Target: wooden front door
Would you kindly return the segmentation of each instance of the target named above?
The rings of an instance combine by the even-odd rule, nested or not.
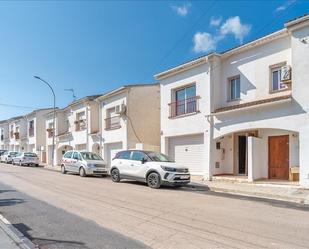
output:
[[[269,179],[273,179],[288,180],[289,178],[289,138],[288,134],[283,136],[275,136],[269,137],[269,144],[268,148],[269,152]]]

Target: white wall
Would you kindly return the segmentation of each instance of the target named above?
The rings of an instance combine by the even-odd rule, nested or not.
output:
[[[270,93],[270,85],[271,81],[270,74],[270,66],[280,63],[285,62],[289,65],[291,65],[291,44],[289,35],[269,43],[252,48],[246,51],[235,54],[228,57],[222,56],[222,60],[221,67],[216,68],[213,70],[213,74],[220,74],[220,81],[215,83],[215,96],[220,100],[213,100],[216,104],[214,107],[215,109],[220,107],[227,106],[274,97],[286,94],[285,92]],[[240,77],[241,93],[239,101],[229,101],[228,90],[228,79],[239,74]]]

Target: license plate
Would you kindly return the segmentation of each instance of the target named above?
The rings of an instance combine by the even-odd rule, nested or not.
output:
[[[180,176],[180,179],[189,179],[189,176]]]

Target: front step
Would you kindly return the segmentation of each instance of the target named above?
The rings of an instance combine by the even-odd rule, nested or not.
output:
[[[245,176],[244,177],[240,176],[213,176],[212,179],[212,181],[226,182],[239,183],[246,183],[251,182],[247,179],[249,178]]]

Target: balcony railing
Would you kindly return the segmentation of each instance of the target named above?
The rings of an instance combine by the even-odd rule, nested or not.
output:
[[[115,117],[106,118],[105,121],[105,130],[111,130],[121,128],[120,121],[120,116],[113,116]]]
[[[169,118],[172,118],[184,115],[195,113],[199,112],[199,101],[200,97],[199,96],[196,96],[182,100],[176,101],[169,104],[170,109]]]
[[[81,131],[86,129],[86,120],[84,119],[80,119],[82,120],[77,120],[74,122],[75,126],[75,131]]]
[[[34,128],[29,128],[28,132],[30,137],[33,137],[34,135]]]

